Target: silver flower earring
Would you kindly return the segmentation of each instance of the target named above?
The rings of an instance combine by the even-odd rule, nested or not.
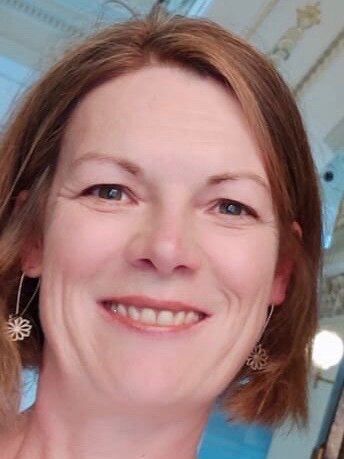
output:
[[[246,365],[255,371],[259,371],[264,369],[267,367],[269,358],[267,353],[265,349],[263,348],[262,344],[258,343],[251,352],[248,357],[246,361]],[[263,335],[270,320],[274,310],[274,305],[271,305],[270,310],[263,329],[262,334]]]
[[[6,323],[6,331],[12,341],[21,341],[30,336],[32,326],[29,320],[23,318],[23,317],[31,304],[39,288],[40,284],[40,279],[30,299],[26,305],[21,313],[19,313],[23,282],[26,274],[22,273],[20,280],[17,294],[15,314],[11,314],[8,319]]]

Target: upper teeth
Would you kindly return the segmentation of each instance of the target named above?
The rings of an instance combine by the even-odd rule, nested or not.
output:
[[[194,323],[200,320],[201,316],[199,313],[191,311],[179,311],[175,312],[168,310],[157,310],[149,308],[138,308],[132,305],[128,306],[122,304],[112,303],[110,307],[111,310],[121,315],[143,323],[152,325],[169,326],[177,325]]]

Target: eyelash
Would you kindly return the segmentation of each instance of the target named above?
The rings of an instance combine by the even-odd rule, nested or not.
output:
[[[224,215],[234,216],[238,217],[249,216],[257,218],[257,213],[250,207],[240,202],[235,200],[225,199],[219,199],[216,204],[213,208],[219,208],[220,213]],[[121,201],[122,199],[113,198],[101,196],[97,192],[105,191],[110,192],[113,190],[116,190],[120,192],[120,196],[121,198],[123,193],[126,193],[128,197],[130,197],[130,193],[128,189],[122,185],[114,184],[98,184],[90,187],[83,191],[82,196],[94,196],[101,199],[105,201],[109,201],[113,200],[117,201]],[[224,210],[229,208],[230,206],[240,208],[240,213],[228,213]],[[241,215],[243,211],[246,215]]]
[[[258,217],[257,213],[250,207],[240,202],[235,200],[225,199],[222,199],[218,200],[215,207],[219,207],[221,213],[225,215],[234,216],[238,217],[249,216],[256,218]],[[224,210],[222,213],[221,208],[223,209],[231,206],[235,206],[241,208],[241,210],[240,214],[236,214],[226,213]],[[244,213],[246,214],[242,215],[242,211],[246,212]]]
[[[111,198],[110,196],[106,197],[102,196],[96,192],[106,191],[110,193],[113,189],[120,192],[120,196],[122,197],[122,193],[126,193],[128,197],[130,194],[129,192],[124,186],[115,184],[98,184],[100,185],[95,185],[90,187],[83,191],[82,196],[90,196],[90,195],[101,199],[110,201],[113,200],[120,201],[123,199],[118,199],[115,197]]]

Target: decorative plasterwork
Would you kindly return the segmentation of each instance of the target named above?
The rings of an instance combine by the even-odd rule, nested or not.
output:
[[[276,66],[279,66],[282,61],[288,59],[292,51],[302,38],[306,30],[320,23],[321,17],[320,2],[318,2],[313,5],[306,5],[305,7],[297,9],[297,22],[296,26],[290,27],[280,38],[278,42],[269,54],[269,56]]]
[[[269,0],[262,8],[257,15],[254,22],[244,35],[245,39],[248,40],[253,36],[260,27],[265,20],[277,4],[279,0]]]
[[[331,317],[344,314],[344,272],[342,274],[326,279],[321,295],[320,317]]]
[[[46,10],[36,6],[23,0],[0,0],[0,5],[13,9],[45,24],[49,26],[54,29],[58,30],[64,34],[73,36],[76,35],[83,35],[83,31],[80,29],[66,22],[62,19],[55,16],[50,13],[48,7]]]
[[[343,199],[340,210],[338,216],[336,224],[336,230],[338,230],[344,228],[344,199]]]
[[[295,94],[299,97],[312,83],[319,75],[323,71],[327,68],[336,57],[344,48],[344,29],[343,29],[332,42],[306,74],[296,86],[294,90]]]
[[[0,5],[12,9],[44,24],[52,28],[61,32],[66,36],[82,36],[88,32],[81,27],[71,24],[62,18],[51,13],[48,4],[45,9],[27,0],[0,0]],[[98,0],[94,2],[94,12],[95,16],[93,19],[98,20],[97,13],[101,14],[103,20],[107,19],[111,21],[118,19],[122,19],[123,13],[125,13],[124,17],[145,11],[144,8],[141,12],[139,8],[134,9],[129,6],[129,2],[119,0],[115,1],[107,0],[102,1]],[[201,14],[208,4],[210,0],[166,0],[166,7],[173,11],[186,14]],[[151,2],[145,2],[151,6],[155,1],[151,0]],[[105,12],[109,12],[108,17],[103,17]],[[64,8],[68,14],[68,5]]]
[[[105,11],[110,14],[106,15],[109,20],[119,20],[139,15],[150,10],[156,1],[152,0],[135,0],[137,1],[131,0],[97,0],[98,4],[98,9]],[[196,15],[201,14],[207,7],[211,0],[164,0],[163,5],[164,3],[165,8],[174,13]]]
[[[177,12],[183,14],[193,14],[191,15],[201,14],[208,5],[210,1],[208,0],[165,0],[165,4],[167,8],[174,12]]]

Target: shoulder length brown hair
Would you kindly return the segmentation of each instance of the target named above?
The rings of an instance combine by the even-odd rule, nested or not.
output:
[[[245,366],[220,398],[222,406],[233,417],[240,420],[275,425],[290,416],[299,423],[306,419],[307,401],[307,371],[309,366],[310,344],[316,327],[317,305],[317,279],[321,249],[321,228],[319,195],[315,170],[303,125],[291,93],[268,59],[242,40],[210,21],[169,15],[156,8],[146,17],[133,19],[128,22],[114,25],[91,36],[68,52],[28,93],[13,117],[2,139],[0,157],[0,323],[3,329],[7,317],[14,311],[16,291],[20,273],[20,260],[25,241],[33,237],[41,237],[43,210],[57,162],[62,137],[70,116],[77,103],[91,90],[106,81],[155,63],[179,66],[201,75],[210,76],[223,84],[239,101],[262,153],[270,183],[279,229],[280,259],[286,254],[293,257],[293,271],[284,304],[276,310],[264,335],[263,344],[271,359],[266,371],[252,372]],[[4,423],[16,413],[20,396],[20,374],[23,367],[40,365],[43,340],[36,304],[29,310],[36,324],[33,337],[19,344],[11,342],[5,333],[0,333],[0,418]],[[15,208],[15,199],[22,190],[29,190],[28,197],[19,209]],[[302,230],[302,240],[295,236],[291,224],[297,220]]]

